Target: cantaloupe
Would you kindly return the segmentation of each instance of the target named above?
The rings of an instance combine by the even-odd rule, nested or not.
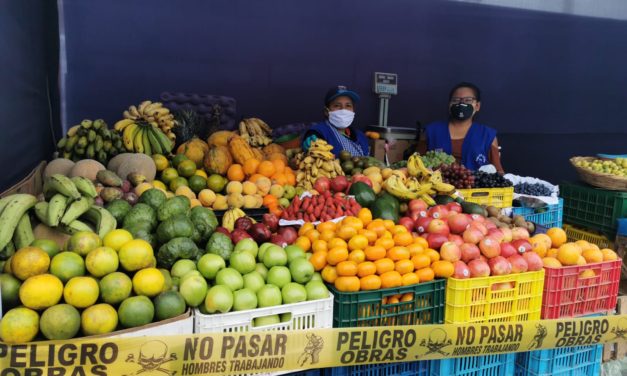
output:
[[[89,179],[95,182],[98,171],[106,169],[104,165],[97,161],[92,159],[86,159],[77,161],[70,172],[69,177],[81,176]]]
[[[156,167],[153,159],[148,155],[141,153],[136,153],[122,159],[122,162],[114,172],[123,179],[126,179],[130,173],[137,173],[144,176],[148,182],[153,181],[156,175]]]
[[[107,166],[107,169],[115,172],[123,162],[126,162],[131,157],[135,154],[133,153],[121,153],[110,159],[110,160]]]
[[[68,176],[75,164],[74,162],[68,159],[62,158],[57,158],[48,163],[44,171],[44,177],[48,177],[54,174],[60,174],[66,176]]]

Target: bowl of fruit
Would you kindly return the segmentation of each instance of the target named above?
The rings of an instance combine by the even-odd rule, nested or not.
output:
[[[612,190],[627,191],[627,158],[611,158],[581,157],[577,156],[570,159],[571,163],[576,170],[583,181],[591,185],[602,188]]]

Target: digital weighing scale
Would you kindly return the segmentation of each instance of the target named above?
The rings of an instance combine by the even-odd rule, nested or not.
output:
[[[374,72],[373,90],[379,97],[379,121],[378,125],[374,125],[368,126],[368,131],[372,131],[380,133],[381,137],[387,141],[402,140],[414,140],[416,136],[416,128],[400,127],[396,127],[388,126],[388,116],[389,102],[392,95],[397,95],[398,81],[398,76],[394,73],[390,73]]]

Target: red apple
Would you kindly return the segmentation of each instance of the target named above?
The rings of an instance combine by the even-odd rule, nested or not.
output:
[[[522,227],[514,227],[512,230],[512,239],[514,240],[523,239],[527,239],[530,237],[527,229]]]
[[[415,223],[413,219],[409,217],[403,217],[399,219],[399,224],[404,226],[409,230],[407,231],[412,231],[415,225]]]
[[[488,258],[483,255],[481,255],[480,254],[479,259],[487,263],[488,262]]]
[[[269,228],[271,232],[275,232],[279,229],[278,222],[279,220],[275,214],[269,213],[264,213],[262,217],[262,223],[263,223]]]
[[[419,211],[411,210],[412,209],[408,210],[406,215],[413,219],[415,221],[416,221],[420,218],[422,218],[426,217],[426,211]]]
[[[503,237],[502,242],[511,242],[512,240],[512,231],[510,228],[506,227],[499,228],[503,234]]]
[[[465,262],[465,263],[469,263],[471,261],[480,257],[480,250],[475,244],[465,243],[460,246],[461,254],[461,260]]]
[[[479,242],[479,246],[481,253],[489,259],[496,257],[500,255],[500,243],[495,239],[491,237],[485,237]]]
[[[479,214],[470,214],[470,216],[472,220],[480,223],[484,223],[486,220],[487,219],[483,216]]]
[[[454,272],[453,277],[459,279],[465,279],[470,277],[471,275],[470,270],[468,265],[462,261],[457,261],[455,262],[454,263]]]
[[[507,258],[507,259],[510,263],[512,267],[512,273],[523,273],[527,271],[528,269],[528,264],[526,260],[522,256],[518,254],[515,254]]]
[[[441,219],[434,219],[428,224],[427,231],[431,234],[442,234],[446,236],[450,235],[450,230],[448,226],[447,222]]]
[[[533,248],[529,241],[525,239],[516,239],[518,240],[513,240],[512,243],[513,247],[517,250],[518,253],[523,254],[523,253],[532,251]]]
[[[420,199],[413,199],[409,201],[408,207],[410,211],[423,212],[427,213],[426,212],[428,208],[428,206],[424,200]]]
[[[507,258],[518,253],[516,249],[512,244],[508,242],[505,242],[500,244],[501,257],[502,256],[506,258]]]
[[[285,241],[288,245],[293,244],[296,240],[298,236],[298,234],[296,230],[291,226],[280,227],[277,233],[282,236]]]
[[[510,274],[512,270],[512,266],[507,259],[501,256],[495,256],[497,257],[490,258],[488,262],[491,271],[491,275],[505,275]]]
[[[501,230],[495,227],[494,228],[488,229],[488,236],[490,236],[496,239],[500,242],[502,242],[504,236]],[[493,223],[491,222],[486,222],[489,223]]]
[[[345,192],[348,187],[349,183],[347,178],[343,175],[339,175],[337,176],[331,180],[330,186],[332,191],[337,192]]]
[[[253,223],[251,219],[246,216],[237,219],[234,224],[234,229],[240,229],[246,231],[247,231],[251,228]]]
[[[352,176],[352,183],[354,183],[360,181],[366,184],[372,188],[372,181],[366,176],[362,174],[357,174]]]
[[[488,232],[493,229],[496,229],[497,227],[493,222],[489,221],[485,221],[484,224],[488,230]]]
[[[415,222],[415,226],[414,227],[415,231],[416,231],[421,234],[426,233],[429,225],[432,220],[432,218],[428,217],[421,217]]]
[[[542,269],[543,267],[543,263],[541,258],[537,253],[533,252],[526,252],[522,254],[523,259],[524,258],[528,265],[528,271],[538,271]]]
[[[464,243],[464,242],[463,238],[459,235],[455,234],[449,234],[448,237],[449,241],[456,243],[457,245],[461,247]]]
[[[440,250],[440,256],[442,260],[453,262],[459,261],[461,258],[461,251],[459,247],[455,242],[447,241],[441,245]]]
[[[475,220],[475,221],[472,222],[469,227],[472,228],[474,228],[478,230],[482,233],[483,236],[487,236],[488,232],[488,230],[486,226],[481,222],[479,222]]]
[[[230,231],[224,227],[220,226],[218,227],[217,227],[215,231],[218,232],[222,233],[230,237]]]
[[[473,278],[480,277],[486,277],[490,275],[490,268],[487,262],[483,260],[479,259],[474,259],[468,263],[468,267],[470,272],[470,276]]]
[[[446,219],[449,213],[448,209],[443,205],[437,205],[433,207],[432,207],[427,211],[427,215],[435,219]]]
[[[462,208],[460,204],[456,202],[452,202],[447,204],[446,203],[446,207],[449,212],[463,213],[462,212]]]
[[[446,235],[435,233],[430,233],[426,238],[430,248],[437,250],[438,249],[445,243],[449,241]]]
[[[468,229],[464,231],[463,235],[462,235],[464,240],[466,243],[477,244],[485,237],[483,235],[478,229],[474,228],[468,228]]]
[[[277,245],[282,247],[286,247],[288,245],[284,238],[279,234],[272,234],[270,240],[270,242]]]
[[[233,244],[237,244],[240,240],[247,238],[252,238],[252,236],[248,234],[245,230],[240,228],[236,228],[231,234],[231,240]]]
[[[313,188],[319,193],[321,194],[329,190],[330,188],[330,183],[331,183],[330,179],[324,176],[319,176],[321,177],[318,177],[314,184]]]
[[[451,232],[455,234],[461,234],[469,227],[471,222],[466,215],[462,214],[455,213],[448,215],[447,222]]]
[[[255,223],[249,230],[248,232],[253,238],[257,243],[261,243],[266,242],[271,238],[272,234],[266,225],[262,223]]]

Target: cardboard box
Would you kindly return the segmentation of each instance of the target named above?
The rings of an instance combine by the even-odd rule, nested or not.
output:
[[[194,330],[194,317],[191,309],[188,308],[185,313],[175,317],[138,327],[125,329],[106,334],[86,337],[80,337],[83,338],[126,338],[146,336],[171,335],[178,335],[193,334]]]
[[[19,193],[25,193],[35,195],[35,196],[39,194],[43,191],[43,175],[45,168],[47,164],[46,161],[43,161],[23,179],[19,182],[14,185],[10,188],[0,194],[0,198],[2,198],[12,194]]]
[[[413,143],[408,140],[399,140],[387,141],[383,139],[377,140],[370,140],[370,155],[386,163],[391,164],[404,159],[403,156],[406,150],[410,148]]]

